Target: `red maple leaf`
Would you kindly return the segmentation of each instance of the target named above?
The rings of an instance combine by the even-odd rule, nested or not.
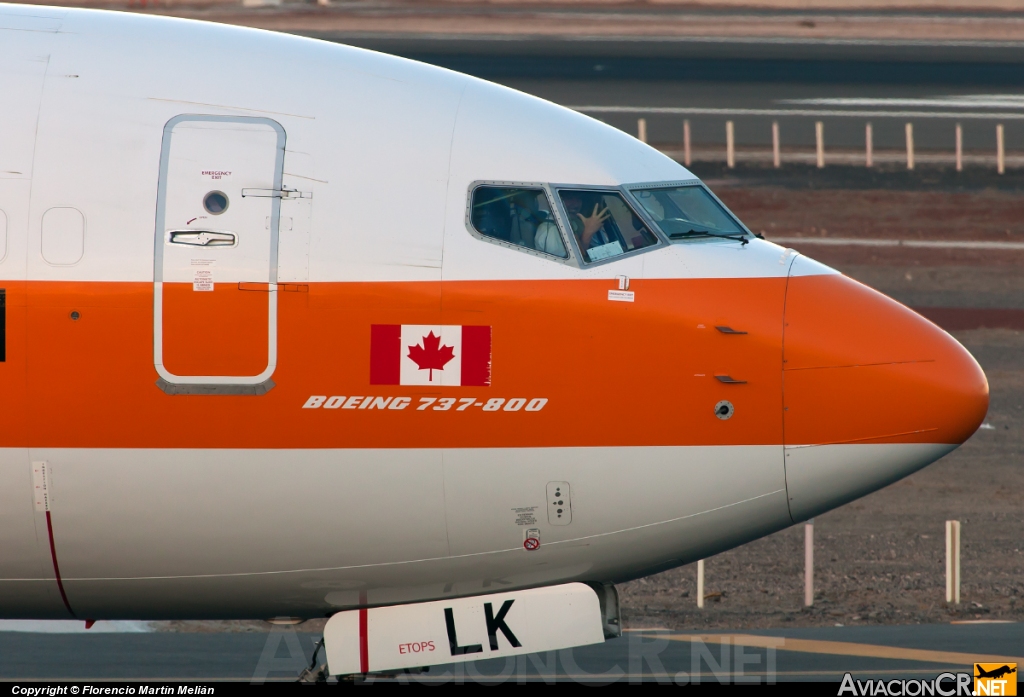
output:
[[[443,370],[445,365],[454,358],[453,346],[440,346],[440,339],[431,331],[428,335],[422,338],[422,345],[409,346],[408,358],[415,362],[420,370],[430,370],[428,380],[432,381],[432,373],[434,369]]]

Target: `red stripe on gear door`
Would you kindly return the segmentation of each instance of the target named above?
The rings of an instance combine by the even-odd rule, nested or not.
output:
[[[368,641],[368,610],[365,606],[359,609],[359,638],[360,660],[360,672],[365,675],[369,672]]]
[[[370,384],[379,385],[400,385],[401,339],[401,325],[371,325],[370,370]]]
[[[491,326],[462,326],[462,351],[461,386],[491,386]]]

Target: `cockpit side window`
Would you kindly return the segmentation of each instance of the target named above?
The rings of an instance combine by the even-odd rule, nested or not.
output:
[[[480,186],[473,191],[470,214],[470,221],[474,230],[484,236],[505,243],[509,246],[531,250],[566,260],[568,253],[544,190],[540,188],[499,186]]]
[[[587,262],[596,262],[657,244],[659,240],[627,203],[620,192],[608,190],[560,189],[558,193],[579,249]]]

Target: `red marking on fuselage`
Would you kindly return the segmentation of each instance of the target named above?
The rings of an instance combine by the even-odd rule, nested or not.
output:
[[[359,640],[360,662],[360,672],[366,675],[369,671],[368,648],[368,612],[367,608],[363,607],[359,609]]]
[[[60,595],[65,606],[72,617],[76,616],[70,605],[63,586],[58,564],[55,546],[52,522],[51,514],[50,510],[45,512],[47,526],[50,549],[55,578]]]
[[[959,443],[971,434],[987,408],[987,385],[975,361],[949,336],[900,305],[842,276],[830,275],[783,279],[643,279],[635,281],[635,304],[607,303],[607,280],[369,283],[310,283],[307,293],[279,293],[277,386],[265,395],[175,397],[155,387],[152,282],[5,282],[8,351],[0,379],[0,390],[9,404],[25,405],[0,424],[0,447],[79,448],[494,448],[782,445],[791,445],[858,442]],[[178,375],[255,375],[268,364],[268,294],[238,291],[237,284],[218,284],[214,292],[193,292],[188,284],[164,284],[164,367]],[[490,387],[397,386],[397,364],[376,365],[377,337],[387,343],[389,357],[400,354],[401,324],[491,326],[490,356],[495,369],[463,374]],[[404,397],[416,404],[443,395],[452,398],[546,398],[544,412],[437,409],[301,409],[311,395]],[[717,418],[712,409],[725,390],[740,409],[728,422]],[[180,430],[166,427],[184,420],[216,420],[218,428]],[[746,335],[727,335],[706,327],[742,327]],[[81,322],[67,320],[71,302],[83,312]],[[729,375],[748,384],[722,384],[713,375]],[[468,337],[470,350],[476,338],[486,357],[486,337]],[[373,337],[374,326],[390,326],[387,336]],[[370,387],[386,381],[397,387]]]

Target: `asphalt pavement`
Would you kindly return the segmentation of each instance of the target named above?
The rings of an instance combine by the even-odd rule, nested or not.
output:
[[[934,151],[955,152],[956,125],[961,123],[963,151],[996,153],[996,125],[1003,124],[1007,154],[1024,151],[1024,88],[1002,86],[997,89],[929,84],[897,85],[851,83],[688,81],[504,79],[503,84],[575,109],[636,135],[638,118],[646,119],[648,142],[661,145],[682,144],[684,119],[689,121],[693,148],[726,145],[726,121],[733,121],[736,147],[759,147],[770,153],[773,121],[779,123],[781,148],[802,148],[813,154],[816,122],[823,122],[825,149],[864,150],[867,124],[872,123],[872,143],[875,151],[906,149],[906,123],[912,123],[915,148],[920,152]]]
[[[840,682],[847,671],[859,679],[933,678],[943,672],[969,672],[976,661],[1024,663],[1024,623],[989,624],[832,627],[701,634],[657,629],[627,632],[624,636],[598,645],[549,653],[431,667],[427,672],[387,677],[371,676],[369,681],[390,680],[436,683],[481,682],[668,682],[676,684],[702,682],[785,682],[806,680]],[[314,645],[321,635],[277,627],[269,633],[178,633],[172,632],[75,634],[0,632],[0,679],[10,681],[72,680],[81,682],[111,680],[154,681],[227,681],[261,682],[292,681],[310,661]]]
[[[646,118],[649,143],[682,144],[684,119],[690,122],[692,146],[725,146],[725,121],[734,121],[736,147],[772,147],[771,122],[779,122],[781,148],[815,148],[815,121],[824,122],[826,149],[864,149],[867,122],[873,125],[873,148],[880,151],[906,148],[906,123],[914,123],[914,146],[921,151],[954,151],[956,123],[961,123],[964,152],[996,152],[996,124],[1004,124],[1007,153],[1024,149],[1024,43],[811,40],[790,41],[695,38],[663,40],[516,38],[450,36],[422,37],[323,34],[324,38],[415,59],[500,83],[578,110],[636,135],[638,118]]]

